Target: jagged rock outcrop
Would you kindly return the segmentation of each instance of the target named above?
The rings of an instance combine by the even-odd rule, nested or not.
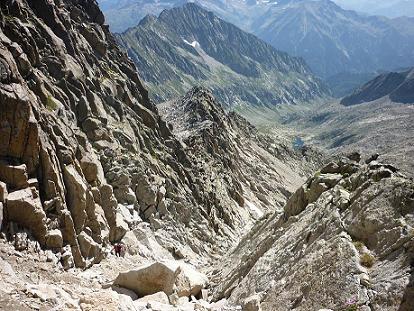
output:
[[[331,163],[311,178],[291,196],[281,217],[276,215],[263,219],[246,235],[238,246],[228,255],[228,259],[219,263],[220,269],[214,272],[217,285],[214,291],[216,298],[227,297],[232,301],[249,300],[251,295],[259,295],[261,310],[316,310],[326,308],[336,310],[347,306],[367,310],[412,310],[414,301],[413,281],[414,231],[414,183],[398,173],[395,167],[373,161],[364,165],[345,158],[336,163]]]
[[[326,166],[294,193],[314,164],[312,150],[297,152],[258,131],[236,113],[226,114],[208,90],[194,87],[184,98],[160,106],[161,114],[150,100],[132,64],[116,44],[95,1],[6,0],[0,3],[0,215],[3,227],[0,246],[0,309],[54,309],[95,310],[103,306],[108,310],[140,310],[147,308],[166,310],[206,310],[235,309],[272,310],[285,307],[306,310],[314,308],[340,308],[346,299],[357,297],[356,303],[366,309],[411,310],[413,299],[412,285],[414,184],[390,165],[378,163],[374,157],[361,164],[358,154]],[[131,271],[136,265],[175,259],[194,263],[199,268],[218,261],[208,280],[200,273],[186,268],[151,266],[144,274],[142,270]],[[111,255],[111,242],[125,242],[125,258]],[[143,291],[142,274],[158,287]],[[125,283],[117,276],[121,270],[130,271]],[[210,293],[201,292],[204,299],[191,298],[207,286]],[[116,283],[134,289],[137,293],[111,286]],[[224,296],[229,299],[210,304],[211,293],[217,301]],[[245,232],[253,226],[252,230],[234,247]],[[82,271],[73,267],[91,267]]]
[[[243,118],[235,113],[227,114],[215,99],[210,91],[200,87],[194,87],[186,96],[179,100],[158,105],[160,112],[172,126],[174,134],[183,142],[185,150],[190,160],[198,168],[194,176],[210,195],[205,203],[209,208],[209,213],[213,213],[213,206],[222,201],[226,208],[219,211],[218,217],[213,217],[212,224],[216,226],[214,218],[222,219],[235,229],[242,227],[250,221],[246,213],[250,213],[253,218],[258,219],[276,206],[280,209],[301,178],[295,171],[300,167],[305,171],[311,167],[313,157],[309,157],[309,161],[302,163],[303,156],[267,136],[261,134]]]

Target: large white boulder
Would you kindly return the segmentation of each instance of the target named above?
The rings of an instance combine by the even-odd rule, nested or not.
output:
[[[172,294],[174,291],[174,284],[179,271],[178,267],[167,263],[155,262],[137,268],[137,269],[121,272],[114,281],[114,284],[132,290],[141,297],[162,291],[168,295]]]
[[[203,288],[205,288],[208,283],[208,278],[203,274],[197,271],[190,265],[184,263],[180,263],[180,272],[178,275],[175,283],[177,288],[177,293],[179,297],[188,296],[192,295],[196,296],[200,293]]]
[[[206,286],[208,282],[208,278],[203,274],[197,271],[191,265],[176,261],[167,261],[163,262],[154,262],[126,272],[121,272],[114,281],[114,285],[126,288],[132,290],[141,297],[148,295],[154,294],[161,291],[168,295],[175,293],[180,297],[193,295],[195,296],[199,294],[202,288]]]

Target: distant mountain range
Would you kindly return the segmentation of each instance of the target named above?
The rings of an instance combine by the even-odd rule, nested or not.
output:
[[[224,105],[231,106],[246,103],[262,106],[273,106],[278,104],[307,102],[325,95],[327,91],[301,58],[292,57],[285,53],[277,50],[255,36],[245,32],[193,3],[189,3],[181,7],[163,11],[158,17],[151,15],[144,18],[139,25],[117,36],[118,41],[125,47],[151,91],[152,97],[158,101],[170,100],[185,93],[194,85],[203,85],[211,89]]]
[[[334,0],[337,4],[347,9],[350,9],[375,15],[381,15],[389,17],[409,16],[414,17],[414,1],[410,0]]]
[[[227,21],[231,22],[243,29],[256,35],[280,50],[285,51],[294,56],[303,57],[315,74],[323,78],[330,84],[331,76],[335,82],[336,75],[360,75],[371,77],[370,73],[380,71],[390,71],[396,68],[409,67],[414,65],[414,18],[403,17],[392,19],[376,16],[368,16],[343,9],[333,2],[328,0],[286,0],[276,1],[208,0],[196,0],[198,4],[214,12]],[[99,0],[113,31],[122,31],[131,26],[135,26],[142,17],[148,13],[158,14],[164,9],[183,4],[184,0],[160,1],[138,0]],[[347,86],[334,84],[333,89],[343,89]],[[364,78],[361,82],[368,81]]]
[[[273,6],[259,19],[253,24],[252,28],[257,35],[274,46],[293,55],[303,57],[317,75],[326,78],[343,72],[358,73],[367,73],[379,70],[392,70],[399,67],[406,67],[414,65],[414,18],[388,19],[384,17],[358,15],[356,12],[344,10],[330,0],[321,0],[319,1],[292,1],[284,6]]]

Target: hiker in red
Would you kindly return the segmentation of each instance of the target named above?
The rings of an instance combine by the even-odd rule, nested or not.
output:
[[[123,246],[119,243],[115,243],[113,248],[116,256],[119,257],[121,257],[122,247]]]

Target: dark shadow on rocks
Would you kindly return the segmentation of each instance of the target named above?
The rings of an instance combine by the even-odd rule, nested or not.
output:
[[[412,259],[411,266],[411,270],[410,279],[403,296],[402,302],[398,310],[399,311],[410,311],[414,310],[414,259]]]

